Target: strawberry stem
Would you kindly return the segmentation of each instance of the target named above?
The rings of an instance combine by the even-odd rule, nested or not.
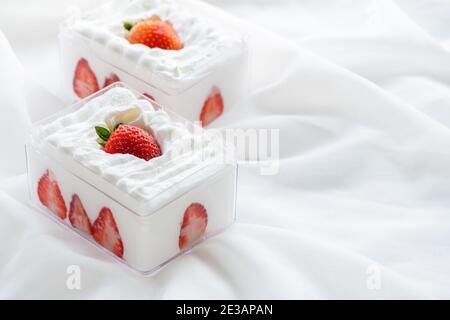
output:
[[[128,31],[130,31],[132,29],[133,25],[133,24],[134,23],[127,21],[123,23],[123,27]]]

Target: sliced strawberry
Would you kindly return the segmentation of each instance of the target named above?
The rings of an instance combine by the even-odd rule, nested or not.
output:
[[[114,73],[110,73],[105,79],[103,87],[105,87],[116,82],[119,82],[120,80],[118,76]]]
[[[69,219],[73,227],[74,227],[86,233],[91,234],[92,232],[92,226],[90,220],[82,203],[78,195],[73,193],[72,199],[70,204],[69,215]]]
[[[203,205],[196,203],[192,203],[185,211],[181,227],[179,238],[179,247],[181,250],[185,248],[203,236],[208,222],[208,217],[207,212]]]
[[[42,204],[62,219],[65,219],[67,215],[67,209],[65,203],[55,176],[50,170],[45,170],[47,171],[43,174],[38,183],[38,188],[37,190],[38,196]]]
[[[119,231],[112,213],[109,208],[103,207],[93,225],[93,231],[92,235],[96,242],[97,242],[107,249],[111,251],[119,257],[122,257],[124,250],[123,245]]]
[[[222,96],[219,89],[214,86],[211,92],[204,103],[201,112],[200,117],[200,121],[203,127],[207,126],[209,124],[217,118],[223,113],[224,105]]]
[[[94,93],[99,90],[99,85],[96,76],[90,67],[86,59],[82,58],[78,61],[75,71],[73,81],[73,87],[74,91],[78,97],[83,98],[88,96]]]

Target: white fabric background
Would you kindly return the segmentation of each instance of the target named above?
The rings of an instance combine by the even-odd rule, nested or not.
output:
[[[450,1],[403,0],[399,1],[374,0],[344,1],[210,0],[225,11],[213,9],[211,15],[233,20],[252,35],[251,97],[243,107],[220,120],[220,125],[247,128],[280,128],[280,172],[273,176],[260,176],[258,166],[241,166],[239,180],[238,221],[231,230],[201,245],[188,255],[181,257],[153,277],[145,278],[132,274],[28,206],[23,145],[27,124],[64,106],[59,83],[57,40],[58,24],[70,4],[89,5],[99,1],[75,0],[6,1],[0,0],[0,143],[2,150],[0,160],[0,298],[359,298],[450,298],[450,54]],[[66,289],[66,267],[71,264],[82,266],[82,290]],[[381,269],[381,289],[369,290],[367,281],[372,265]]]

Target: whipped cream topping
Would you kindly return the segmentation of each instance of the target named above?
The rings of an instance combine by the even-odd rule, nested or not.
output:
[[[77,162],[139,201],[148,201],[160,193],[176,185],[187,177],[210,164],[225,160],[225,150],[223,142],[218,136],[206,134],[204,130],[190,130],[184,122],[172,120],[168,113],[161,109],[156,110],[148,100],[142,99],[137,99],[133,92],[121,87],[115,87],[88,102],[78,110],[60,117],[49,123],[42,126],[39,130],[40,137],[60,152],[70,156]],[[96,125],[108,126],[124,120],[130,124],[137,126],[153,134],[161,148],[162,155],[147,161],[128,154],[109,154],[103,151],[97,140],[95,129]]]
[[[150,82],[162,83],[166,86],[176,89],[181,89],[207,74],[211,71],[212,66],[238,55],[242,50],[242,37],[237,37],[204,20],[196,17],[194,13],[179,7],[175,1],[167,0],[151,0],[119,1],[115,0],[91,12],[74,14],[66,23],[67,28],[81,35],[86,39],[101,58],[133,74],[137,74],[141,78]],[[130,44],[127,39],[127,31],[123,26],[124,21],[135,22],[149,18],[154,15],[159,16],[162,20],[170,22],[178,34],[184,46],[181,50],[165,50],[158,48],[150,48],[141,44]]]

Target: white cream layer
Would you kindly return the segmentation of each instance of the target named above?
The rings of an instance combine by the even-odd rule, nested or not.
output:
[[[229,34],[205,21],[196,17],[195,13],[179,8],[175,1],[169,0],[137,0],[129,2],[121,0],[111,2],[93,11],[82,14],[74,14],[65,26],[86,38],[99,56],[131,73],[136,74],[145,80],[174,88],[186,86],[208,73],[219,63],[240,54],[242,50],[242,38]],[[139,44],[130,44],[127,39],[127,31],[122,27],[125,21],[135,22],[150,17],[157,14],[162,20],[170,21],[185,46],[180,50],[164,50],[157,48],[152,48]]]
[[[160,192],[173,189],[173,194],[177,193],[177,184],[198,170],[217,160],[225,159],[223,142],[219,137],[212,135],[205,135],[202,129],[196,132],[187,128],[184,123],[175,121],[163,110],[155,110],[149,101],[142,99],[137,99],[132,92],[124,88],[116,87],[93,99],[76,111],[63,116],[45,125],[39,130],[39,134],[44,140],[61,152],[70,156],[77,162],[139,201],[147,201],[158,195]],[[138,117],[130,123],[151,132],[158,142],[162,150],[162,156],[147,161],[128,154],[109,154],[103,151],[97,142],[97,137],[94,127],[98,125],[106,125],[107,121],[119,117],[128,112],[136,109],[140,110]],[[182,183],[186,187],[186,180]],[[171,196],[166,194],[166,198]]]

